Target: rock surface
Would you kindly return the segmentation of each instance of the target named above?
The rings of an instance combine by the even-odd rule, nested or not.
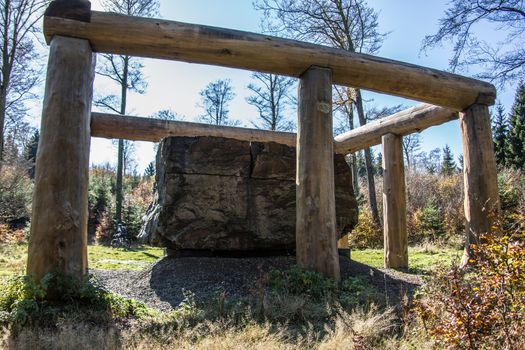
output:
[[[246,251],[279,250],[295,249],[295,148],[273,143],[248,142],[214,137],[171,137],[163,140],[160,144],[156,162],[156,190],[154,203],[150,206],[139,238],[143,241],[177,250]],[[347,233],[357,223],[357,204],[353,195],[351,172],[343,156],[335,156],[336,190],[336,212],[339,235]]]

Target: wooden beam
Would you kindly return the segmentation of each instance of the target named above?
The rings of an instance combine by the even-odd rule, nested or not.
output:
[[[298,41],[239,31],[158,19],[142,18],[92,11],[90,23],[55,17],[45,16],[44,21],[44,34],[48,41],[55,35],[61,35],[82,38],[89,40],[94,51],[107,53],[165,59],[245,69],[298,77],[312,65],[327,67],[332,70],[334,84],[356,87],[404,97],[461,110],[475,103],[494,104],[497,90],[491,84],[445,72],[396,61]]]
[[[85,40],[55,36],[51,42],[42,117],[40,138],[36,162],[35,187],[34,188],[27,272],[39,281],[48,273],[57,273],[64,276],[82,279],[87,273],[87,231],[88,209],[88,181],[90,138],[90,118],[95,62],[89,42]]]
[[[470,245],[479,241],[479,235],[489,231],[494,218],[499,209],[499,197],[497,183],[497,175],[488,107],[483,105],[473,105],[460,114],[464,161],[464,176],[465,198],[464,204],[466,223],[466,245],[461,264],[466,266],[472,257],[472,252]]]
[[[408,268],[408,248],[406,210],[406,194],[402,142],[402,136],[389,133],[382,137],[383,161],[383,202],[384,224],[384,264],[385,268]]]
[[[189,137],[202,136],[208,136],[230,138],[242,141],[263,142],[274,142],[294,147],[296,146],[296,134],[294,133],[272,131],[266,130],[221,126],[206,124],[177,121],[169,121],[150,118],[144,118],[101,113],[92,113],[91,122],[91,136],[97,137],[143,141],[158,142],[163,138],[171,136],[185,136]]]
[[[435,126],[458,118],[458,113],[451,109],[426,104],[422,104],[370,123],[335,137],[335,149],[336,153],[341,154],[351,153],[380,144],[382,135],[391,133],[402,136],[421,131],[432,126]]]
[[[335,200],[332,117],[332,104],[331,71],[325,68],[317,67],[311,67],[301,76],[299,84],[297,153],[296,182],[297,186],[296,203],[297,207],[296,216],[296,250],[298,266],[304,269],[316,271],[336,280],[340,280],[340,270],[337,246]]]

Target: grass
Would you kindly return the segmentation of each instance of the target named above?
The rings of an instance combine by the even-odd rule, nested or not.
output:
[[[141,270],[146,266],[154,262],[164,255],[163,249],[161,248],[146,246],[138,246],[127,250],[122,248],[114,248],[103,246],[95,246],[88,246],[88,255],[89,267],[95,269],[102,269],[117,270],[121,269],[130,270]]]
[[[152,263],[164,255],[162,248],[146,246],[137,246],[127,250],[120,248],[113,248],[91,244],[88,248],[88,257],[89,267],[93,269],[120,270],[140,270]],[[461,255],[461,251],[450,248],[438,248],[434,246],[428,247],[409,247],[409,273],[427,275],[433,270],[435,266],[442,263],[446,264],[456,257]],[[11,276],[24,273],[27,256],[27,244],[15,243],[0,243],[0,280],[4,280]],[[383,249],[366,249],[364,250],[352,250],[351,255],[353,260],[377,268],[383,268]]]
[[[409,247],[408,254],[409,252],[409,273],[429,275],[434,270],[437,265],[442,264],[449,264],[455,257],[460,257],[463,251],[450,248],[426,247]],[[384,267],[383,249],[367,249],[363,250],[351,250],[351,258],[356,261],[379,269]]]
[[[152,263],[164,255],[162,248],[146,246],[137,246],[127,250],[119,248],[112,248],[103,246],[92,245],[88,247],[88,259],[89,267],[95,269],[126,270],[140,270]],[[27,257],[27,244],[17,243],[0,243],[0,280],[4,280],[10,276],[24,274]]]

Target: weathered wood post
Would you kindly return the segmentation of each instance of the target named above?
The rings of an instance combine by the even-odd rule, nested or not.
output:
[[[473,255],[469,245],[477,242],[480,234],[487,232],[490,228],[494,214],[499,210],[499,198],[497,184],[496,162],[494,154],[488,106],[480,104],[475,104],[460,113],[460,123],[462,135],[464,162],[464,179],[465,197],[464,204],[466,223],[466,245],[461,264],[466,266]]]
[[[384,224],[384,264],[385,268],[408,268],[408,251],[407,234],[406,211],[406,193],[403,156],[402,143],[402,136],[389,133],[382,137],[383,165],[383,202]]]
[[[89,168],[90,120],[95,58],[88,40],[54,36],[51,42],[41,126],[41,131],[37,157],[27,272],[38,281],[48,273],[52,272],[75,278],[83,278],[87,272],[88,172]]]
[[[296,197],[297,207],[296,241],[297,261],[299,266],[304,269],[317,271],[336,280],[340,280],[340,272],[336,232],[335,198],[332,117],[332,73],[330,69],[312,66],[301,75],[299,85],[297,149],[297,173],[296,177],[297,191]]]

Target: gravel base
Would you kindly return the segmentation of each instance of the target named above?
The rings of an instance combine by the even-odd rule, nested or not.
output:
[[[234,299],[254,295],[257,280],[269,272],[276,269],[286,269],[295,264],[295,257],[290,256],[235,258],[217,257],[166,257],[159,260],[142,271],[116,270],[90,270],[106,288],[123,296],[144,302],[151,307],[164,311],[168,311],[177,307],[184,298],[183,290],[192,291],[199,300],[208,300],[217,296],[218,292],[225,291],[228,299]],[[404,292],[410,293],[422,282],[418,276],[406,274],[398,271],[374,269],[341,256],[340,260],[342,279],[352,276],[365,276],[386,298],[391,303],[402,298]]]

